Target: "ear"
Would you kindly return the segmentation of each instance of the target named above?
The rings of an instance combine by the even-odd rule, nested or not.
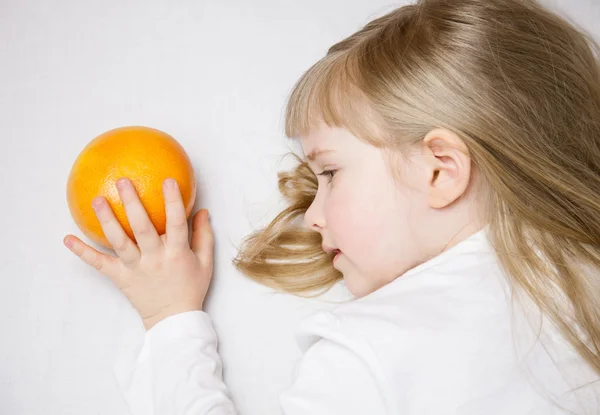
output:
[[[471,175],[471,159],[468,149],[463,140],[454,133],[446,129],[436,128],[429,132],[422,141],[422,149],[425,157],[429,182],[427,187],[428,195],[428,203],[431,208],[441,209],[453,203],[465,193],[469,184]]]

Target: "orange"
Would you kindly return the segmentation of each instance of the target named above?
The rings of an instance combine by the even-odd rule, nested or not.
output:
[[[196,184],[193,167],[184,149],[173,137],[159,130],[142,126],[128,126],[107,131],[89,142],[76,159],[69,174],[67,184],[67,201],[70,212],[76,224],[83,233],[94,242],[108,248],[112,248],[104,234],[92,207],[92,200],[98,196],[104,196],[127,234],[135,242],[124,208],[116,188],[116,181],[122,177],[128,177],[132,182],[140,199],[157,231],[161,235],[165,233],[166,221],[162,184],[166,178],[172,178],[177,181],[182,195],[187,217],[191,214],[196,195]]]

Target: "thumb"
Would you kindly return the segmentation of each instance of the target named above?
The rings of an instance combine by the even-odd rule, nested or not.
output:
[[[203,265],[211,264],[213,257],[213,251],[214,241],[212,228],[209,222],[208,215],[208,210],[203,209],[195,213],[192,223],[192,227],[191,248]]]

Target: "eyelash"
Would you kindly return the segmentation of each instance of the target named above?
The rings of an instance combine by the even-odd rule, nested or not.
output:
[[[325,170],[317,175],[321,176],[325,176],[326,177],[330,175],[330,181],[332,180],[336,172],[336,170]]]

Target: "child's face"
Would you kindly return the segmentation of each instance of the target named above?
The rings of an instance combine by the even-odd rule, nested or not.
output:
[[[320,155],[313,161],[307,158],[308,163],[317,175],[326,170],[335,170],[334,175],[318,176],[318,189],[315,199],[305,215],[305,225],[322,234],[323,246],[340,250],[341,254],[334,260],[334,267],[342,272],[348,289],[356,296],[364,296],[398,277],[421,261],[423,253],[413,235],[412,229],[423,223],[425,213],[428,208],[424,189],[420,189],[427,180],[424,169],[419,169],[420,158],[410,159],[410,167],[399,166],[402,179],[401,185],[395,181],[380,149],[361,141],[345,129],[329,127],[323,123],[300,141],[307,157],[312,151],[328,150],[332,152]]]

